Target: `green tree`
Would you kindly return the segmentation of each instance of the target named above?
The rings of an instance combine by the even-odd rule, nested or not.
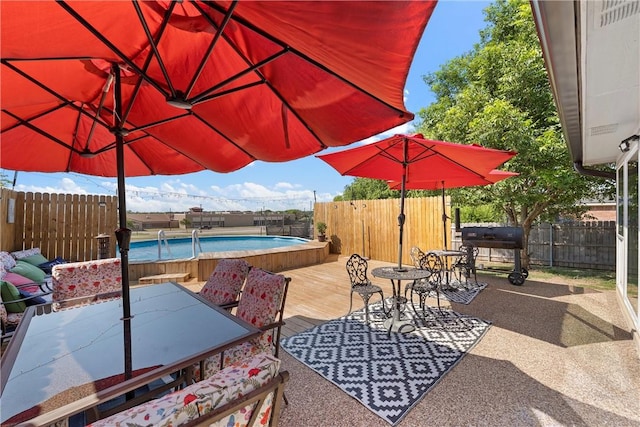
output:
[[[391,190],[384,180],[380,180],[365,178],[355,178],[353,182],[345,187],[342,195],[334,197],[334,201],[359,200],[366,200],[383,199],[396,198],[400,197],[400,192],[396,190]]]
[[[191,222],[188,218],[184,217],[179,223],[185,226],[185,229],[189,228],[191,226]]]
[[[612,188],[600,179],[585,177],[575,172],[564,140],[549,84],[529,2],[514,0],[498,0],[485,9],[486,28],[481,31],[481,41],[468,53],[446,63],[436,72],[423,78],[436,96],[436,101],[419,112],[420,122],[418,128],[426,137],[463,143],[477,143],[483,146],[517,151],[518,155],[507,163],[504,168],[521,174],[488,187],[476,187],[449,192],[455,201],[468,206],[489,205],[503,212],[511,224],[523,227],[525,248],[533,223],[540,219],[553,219],[560,215],[579,215],[586,210],[578,201]],[[529,256],[523,253],[523,265],[528,266]]]
[[[4,172],[0,172],[0,188],[4,188],[10,186],[8,185],[12,182],[9,178]]]

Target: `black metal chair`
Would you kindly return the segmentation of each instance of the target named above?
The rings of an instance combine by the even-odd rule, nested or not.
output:
[[[346,264],[346,269],[348,273],[351,284],[350,306],[348,314],[352,312],[353,296],[354,293],[358,293],[363,299],[365,307],[366,322],[369,323],[369,300],[373,294],[379,293],[380,295],[383,306],[383,311],[386,311],[384,305],[384,296],[381,287],[372,284],[367,275],[368,263],[364,258],[357,254],[352,254]]]
[[[433,291],[436,295],[438,310],[442,311],[440,303],[440,292],[444,273],[444,268],[441,257],[432,252],[424,253],[418,249],[415,253],[415,259],[412,247],[411,255],[417,268],[428,270],[431,274],[428,278],[414,281],[409,283],[405,286],[405,299],[409,291],[410,294],[409,299],[416,315],[418,314],[414,300],[414,294],[417,294],[419,299],[419,307],[422,311],[423,317],[426,317],[426,299]]]
[[[457,259],[453,266],[456,278],[462,287],[469,288],[471,284],[470,283],[471,276],[473,273],[473,285],[477,285],[476,261],[479,251],[478,247],[467,245],[461,245],[458,250],[464,253],[464,255]]]

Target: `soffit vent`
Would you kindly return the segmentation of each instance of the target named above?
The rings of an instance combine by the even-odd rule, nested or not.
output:
[[[602,9],[600,15],[600,27],[604,27],[615,23],[640,13],[640,1],[636,0],[602,0]]]

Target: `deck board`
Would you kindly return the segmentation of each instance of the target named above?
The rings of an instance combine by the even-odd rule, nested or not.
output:
[[[343,316],[349,312],[350,284],[346,269],[347,256],[330,255],[324,263],[283,271],[279,273],[291,278],[285,305],[284,317],[286,324],[282,329],[282,336],[287,337],[303,331],[323,322]],[[370,260],[368,274],[373,283],[379,285],[383,290],[385,297],[392,296],[392,291],[390,281],[373,277],[370,272],[375,267],[394,265],[386,262]],[[364,307],[363,300],[356,293],[353,297],[353,311]],[[197,292],[204,282],[192,283],[185,284],[191,289]],[[373,295],[371,302],[376,301],[378,297]]]

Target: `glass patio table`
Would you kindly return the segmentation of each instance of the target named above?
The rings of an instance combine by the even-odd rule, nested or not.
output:
[[[176,381],[187,381],[194,363],[258,335],[258,329],[212,304],[196,294],[175,283],[157,284],[131,288],[131,319],[130,323],[132,371],[142,374],[125,380],[124,375],[125,334],[122,317],[122,298],[36,315],[36,306],[28,308],[2,358],[1,372],[0,417],[2,424],[18,414],[38,425],[46,424],[95,407],[99,404],[130,393],[159,379],[171,380],[170,374],[188,372]]]
[[[380,267],[372,269],[371,274],[376,277],[389,279],[391,281],[393,293],[393,300],[392,315],[384,323],[385,327],[391,332],[409,332],[416,328],[411,320],[402,318],[403,307],[407,301],[405,297],[401,296],[401,282],[409,280],[418,280],[427,278],[431,275],[430,271],[421,269],[411,268],[385,267]]]

